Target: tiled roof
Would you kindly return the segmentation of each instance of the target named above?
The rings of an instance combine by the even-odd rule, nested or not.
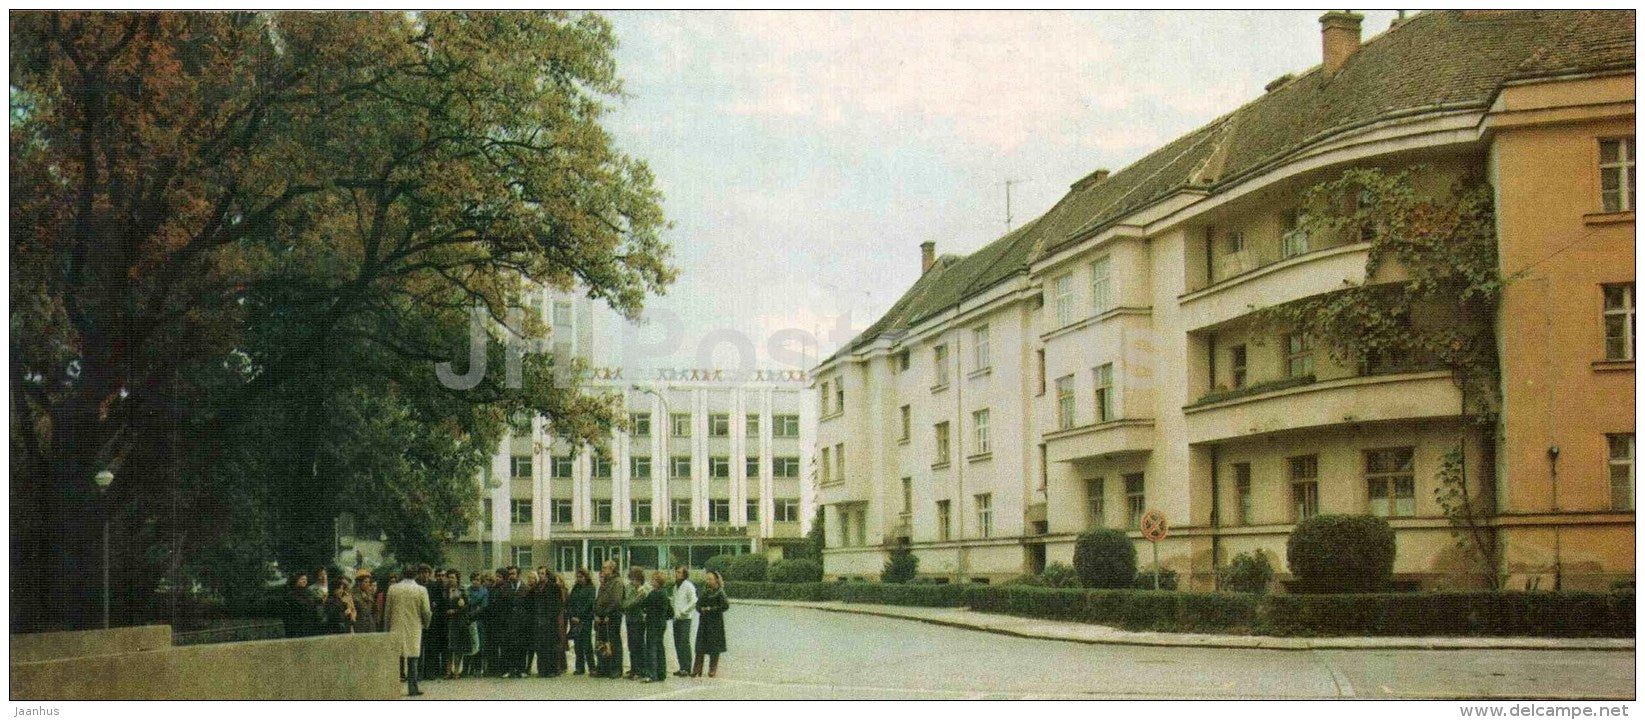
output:
[[[1368,40],[1330,77],[1317,66],[1238,109],[1154,151],[1100,182],[1076,184],[1047,214],[962,258],[947,258],[918,281],[886,314],[834,356],[859,347],[888,332],[904,330],[1024,271],[1033,258],[1088,235],[1179,190],[1193,188],[1214,192],[1295,152],[1345,130],[1393,115],[1436,108],[1479,109],[1488,106],[1503,83],[1523,77],[1634,68],[1634,11],[1543,10],[1491,12],[1437,11],[1423,12]]]

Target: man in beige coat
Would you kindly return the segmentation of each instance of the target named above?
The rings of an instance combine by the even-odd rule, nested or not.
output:
[[[400,648],[401,656],[406,659],[406,676],[409,696],[419,696],[418,679],[420,674],[421,642],[424,630],[431,622],[433,617],[427,589],[418,583],[409,573],[406,578],[390,587],[387,595],[385,613],[388,631],[395,639]],[[426,575],[431,570],[426,564],[419,568],[419,575]]]

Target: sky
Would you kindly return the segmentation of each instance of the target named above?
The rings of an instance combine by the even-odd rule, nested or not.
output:
[[[940,254],[969,254],[1007,231],[1005,182],[1010,179],[1013,227],[1047,211],[1075,181],[1100,168],[1117,170],[1173,139],[1261,95],[1269,80],[1319,64],[1321,11],[1209,12],[701,12],[611,11],[625,96],[614,103],[606,125],[624,152],[647,161],[657,177],[680,277],[664,296],[649,301],[646,324],[608,331],[609,364],[636,367],[792,368],[806,366],[843,344],[883,313],[919,276],[919,243],[934,241]],[[1364,39],[1386,31],[1394,12],[1365,12]]]

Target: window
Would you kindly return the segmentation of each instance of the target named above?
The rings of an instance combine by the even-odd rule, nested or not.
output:
[[[1635,473],[1634,465],[1635,449],[1635,435],[1631,433],[1608,435],[1609,457],[1609,472],[1611,496],[1611,508],[1617,510],[1633,510]]]
[[[1091,280],[1092,314],[1099,314],[1109,309],[1112,305],[1110,277],[1110,258],[1106,256],[1093,261],[1090,265]]]
[[[934,375],[934,386],[942,386],[947,385],[949,381],[948,370],[948,350],[946,345],[938,345],[933,349]]]
[[[1129,529],[1139,528],[1141,519],[1146,511],[1145,504],[1145,479],[1143,473],[1124,474],[1123,479],[1126,495],[1128,516],[1127,520]]]
[[[934,463],[938,465],[946,465],[950,460],[951,456],[949,423],[945,421],[934,425],[935,441],[935,456]]]
[[[830,389],[830,382],[826,381],[821,383],[820,391],[821,413],[824,417],[832,414],[830,407],[832,396]]]
[[[1075,424],[1074,378],[1071,374],[1055,380],[1057,406],[1056,414],[1057,426],[1059,430],[1071,429]]]
[[[593,523],[597,525],[608,525],[612,524],[613,501],[610,499],[595,499],[592,504],[593,514]]]
[[[844,482],[846,473],[845,450],[843,443],[835,445],[835,469],[836,473],[835,480],[839,482]]]
[[[631,477],[634,479],[650,479],[652,476],[652,458],[649,456],[636,456],[631,458]]]
[[[1634,283],[1603,285],[1604,304],[1605,348],[1605,358],[1609,360],[1634,360],[1635,318]]]
[[[991,449],[989,438],[989,409],[984,409],[973,412],[974,454],[979,455],[990,453]]]
[[[1094,369],[1095,404],[1096,422],[1103,422],[1115,419],[1115,412],[1112,382],[1112,363],[1106,363]]]
[[[558,499],[551,502],[551,515],[550,520],[552,524],[563,525],[570,525],[573,521],[573,505],[571,499]]]
[[[906,442],[910,440],[911,436],[911,406],[905,405],[899,409],[900,416],[899,433],[899,442]]]
[[[527,568],[533,567],[534,562],[533,555],[533,549],[529,546],[515,546],[511,548],[511,564],[516,567]]]
[[[832,449],[827,447],[821,448],[821,470],[820,479],[822,483],[828,483],[832,482],[833,474]]]
[[[532,456],[513,456],[511,459],[511,477],[518,478],[530,478],[532,474]]]
[[[691,523],[691,519],[692,501],[688,498],[677,498],[672,500],[670,522],[677,524],[687,524]]]
[[[938,541],[947,541],[951,539],[951,505],[949,500],[941,500],[936,503]]]
[[[992,514],[991,493],[985,493],[974,496],[977,518],[979,537],[984,538],[991,537],[992,529]]]
[[[672,456],[671,461],[670,472],[669,477],[676,479],[691,478],[691,456]]]
[[[1608,212],[1632,211],[1635,192],[1635,151],[1633,138],[1613,138],[1599,140],[1600,154],[1599,168],[1603,211]]]
[[[800,503],[799,499],[777,499],[774,504],[774,522],[799,522]]]
[[[1287,378],[1301,378],[1313,376],[1315,371],[1311,340],[1306,334],[1287,334],[1285,339]]]
[[[773,459],[773,477],[788,478],[799,478],[801,473],[800,466],[800,458],[792,456],[785,457],[777,457]]]
[[[510,516],[512,524],[530,524],[532,521],[532,500],[528,499],[512,499],[510,502]]]
[[[709,414],[709,435],[712,437],[728,437],[730,433],[729,426],[729,415],[722,413]]]
[[[552,477],[557,478],[571,478],[573,474],[574,464],[574,460],[570,455],[564,456],[556,456],[551,458],[552,464]]]
[[[1055,315],[1054,327],[1061,327],[1073,323],[1074,286],[1072,273],[1066,273],[1053,280],[1053,304]]]
[[[572,302],[563,300],[558,300],[553,303],[552,310],[552,323],[556,326],[567,326],[571,325],[573,321],[572,312]]]
[[[891,361],[891,366],[894,374],[900,374],[908,371],[910,367],[910,351],[905,349],[893,354]]]
[[[482,511],[480,519],[480,527],[482,535],[490,535],[494,527],[494,505],[491,499],[487,498],[482,500]]]
[[[570,546],[559,546],[556,551],[556,572],[571,573],[577,569],[577,548]]]
[[[1409,517],[1415,515],[1414,470],[1414,449],[1409,447],[1368,450],[1364,452],[1366,482],[1367,482],[1370,514],[1381,517]]]
[[[723,456],[714,456],[710,458],[710,476],[717,479],[730,477],[730,462],[729,457]]]
[[[756,439],[760,437],[760,427],[761,425],[760,416],[756,414],[749,414],[745,416],[745,434],[747,438]]]
[[[902,509],[901,514],[908,515],[912,512],[912,477],[905,477],[901,479],[902,501]]]
[[[1247,380],[1247,346],[1242,344],[1233,346],[1230,351],[1230,365],[1232,376],[1232,388],[1237,389],[1245,387]]]
[[[981,371],[991,367],[989,342],[989,326],[985,324],[973,329],[973,363],[975,371]]]
[[[1087,480],[1086,484],[1088,519],[1089,527],[1096,529],[1107,527],[1105,507],[1105,480],[1101,477]]]
[[[1312,517],[1319,513],[1318,494],[1318,459],[1316,455],[1288,457],[1289,478],[1291,483],[1293,503],[1293,520],[1298,522]]]
[[[708,507],[709,509],[709,522],[719,524],[726,524],[730,522],[730,501],[727,499],[710,499]]]
[[[759,458],[755,456],[745,458],[745,477],[752,478],[757,478],[759,475]]]
[[[750,499],[746,501],[745,516],[746,521],[751,523],[759,521],[759,499]]]
[[[1252,525],[1252,510],[1251,465],[1247,463],[1236,463],[1233,465],[1235,494],[1235,520],[1238,525]]]
[[[1283,258],[1289,258],[1307,253],[1310,249],[1310,238],[1308,232],[1302,227],[1305,223],[1302,215],[1298,210],[1286,214],[1281,237],[1281,249]]]
[[[774,437],[795,438],[799,437],[799,419],[798,415],[788,414],[773,416],[774,426],[773,433]]]
[[[1043,396],[1046,390],[1046,358],[1044,349],[1038,349],[1036,352],[1036,364],[1037,368],[1036,379],[1036,396]]]
[[[837,379],[835,383],[834,400],[835,400],[833,410],[836,413],[843,413],[845,409],[845,391],[843,385],[843,380]]]
[[[631,500],[631,522],[635,524],[649,524],[653,522],[652,517],[652,503],[650,499],[638,500]]]
[[[594,477],[601,478],[610,478],[612,475],[612,464],[609,458],[597,454],[594,459]]]
[[[671,415],[671,433],[674,437],[678,437],[682,438],[691,436],[691,418],[690,414],[684,413],[675,413]]]
[[[651,433],[651,416],[649,412],[632,413],[633,429],[633,435],[641,437],[648,437]]]

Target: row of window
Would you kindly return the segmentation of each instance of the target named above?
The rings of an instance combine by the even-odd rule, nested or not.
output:
[[[1047,305],[1052,313],[1052,328],[1058,328],[1073,324],[1076,320],[1077,305],[1075,272],[1066,272],[1052,279],[1050,283],[1050,301]],[[1100,314],[1112,308],[1111,262],[1107,255],[1090,262],[1087,268],[1089,294],[1088,314],[1092,316]]]
[[[772,457],[773,476],[779,478],[798,478],[800,474],[800,458],[793,456]],[[669,477],[676,479],[690,478],[692,473],[692,457],[684,455],[670,457]],[[631,479],[651,479],[653,470],[653,459],[649,456],[631,456]],[[533,457],[528,455],[511,456],[511,477],[518,479],[531,478]],[[552,456],[550,478],[570,478],[573,474],[573,458],[569,456]],[[710,456],[709,461],[709,476],[715,478],[731,478],[731,458],[727,456]],[[610,459],[596,455],[594,459],[593,476],[599,478],[608,478],[613,475]],[[745,477],[755,477],[759,476],[759,457],[746,457],[745,462]]]
[[[865,545],[865,510],[859,505],[840,505],[839,509],[840,539],[843,545]],[[992,493],[983,493],[972,496],[976,515],[976,537],[985,539],[993,536],[993,518]],[[947,541],[954,538],[951,500],[935,501],[937,541]],[[903,517],[910,518],[912,514],[912,478],[904,477],[902,481]]]
[[[800,503],[799,499],[776,499],[773,506],[773,522],[795,522],[799,521]],[[533,519],[534,502],[530,499],[511,499],[510,504],[510,522],[517,525],[529,525]],[[573,501],[569,499],[549,500],[550,523],[558,525],[572,524]],[[709,522],[718,524],[731,523],[730,499],[708,499],[707,504]],[[693,501],[689,498],[676,498],[670,502],[670,522],[684,524],[691,522]],[[613,521],[613,501],[609,499],[594,499],[592,503],[593,525],[610,525]],[[648,499],[631,500],[631,523],[648,524],[652,522],[652,501]],[[486,498],[483,502],[482,531],[489,534],[491,528],[492,501]],[[751,499],[746,502],[746,519],[751,522],[759,521],[760,500]]]
[[[1093,389],[1093,423],[1109,422],[1117,418],[1117,397],[1115,393],[1113,363],[1105,363],[1092,369]],[[1069,374],[1055,380],[1056,420],[1058,430],[1066,430],[1078,426],[1078,416],[1074,374]]]
[[[794,414],[774,414],[772,418],[772,437],[785,438],[798,438],[800,433],[799,416]],[[730,413],[711,413],[708,417],[708,436],[713,437],[729,437],[731,433]],[[670,418],[671,423],[670,434],[674,437],[690,437],[692,433],[692,415],[688,413],[671,413]],[[629,413],[634,435],[641,437],[650,436],[652,431],[651,414],[646,412]],[[756,414],[744,415],[746,437],[759,438],[761,416]]]

